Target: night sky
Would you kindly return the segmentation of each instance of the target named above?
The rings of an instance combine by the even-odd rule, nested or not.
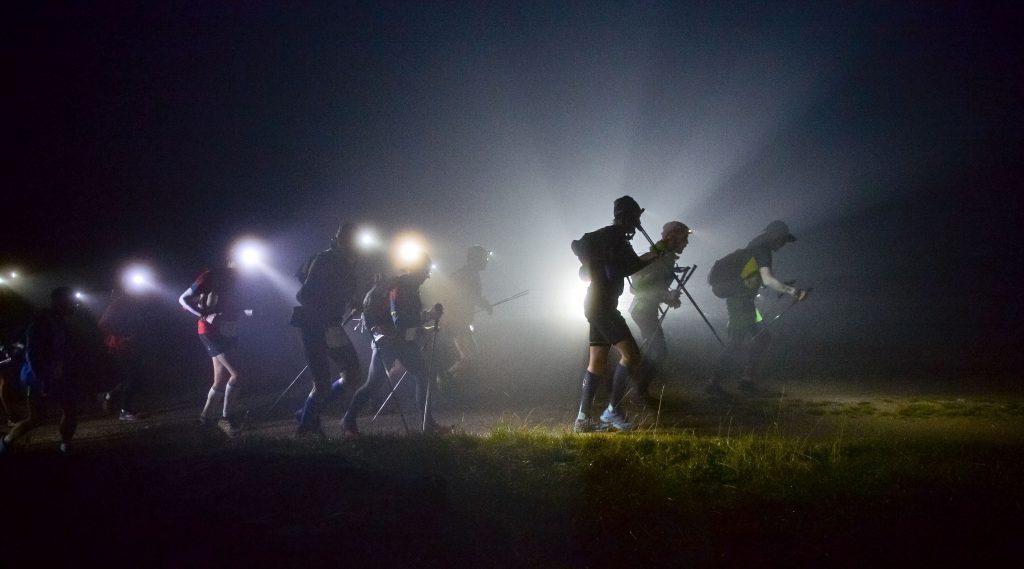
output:
[[[515,287],[536,290],[530,309],[546,310],[542,293],[577,268],[567,242],[610,221],[612,199],[628,192],[646,208],[649,229],[678,218],[697,230],[683,260],[709,268],[713,260],[746,243],[774,218],[785,219],[801,240],[780,253],[778,271],[798,275],[836,301],[873,303],[872,311],[914,306],[908,316],[938,330],[972,316],[980,338],[988,325],[1009,326],[1022,316],[1016,292],[1023,277],[1018,199],[1022,168],[1022,11],[1013,3],[964,2],[863,3],[657,2],[398,3],[28,2],[11,6],[3,41],[11,71],[5,91],[7,161],[0,264],[107,288],[126,259],[148,258],[174,287],[184,288],[197,271],[222,259],[232,240],[242,232],[264,236],[275,248],[273,260],[286,275],[326,241],[341,220],[374,222],[385,232],[414,228],[430,238],[433,256],[455,265],[468,245],[479,242],[499,253],[487,276],[497,296]]]

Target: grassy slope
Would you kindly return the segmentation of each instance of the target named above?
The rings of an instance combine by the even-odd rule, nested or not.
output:
[[[823,561],[840,565],[977,562],[1020,553],[1017,537],[1022,527],[1024,458],[1017,407],[1011,404],[948,405],[932,402],[926,414],[918,401],[870,403],[877,411],[866,413],[862,402],[791,402],[782,407],[773,401],[736,406],[739,417],[762,408],[767,424],[708,435],[664,426],[637,435],[568,435],[522,424],[501,424],[486,436],[421,437],[369,436],[353,441],[301,442],[256,432],[235,443],[173,425],[142,431],[118,442],[118,450],[97,448],[66,461],[46,453],[29,453],[0,465],[0,484],[10,492],[1,527],[13,565],[64,566],[87,560],[159,566],[325,566],[358,560],[381,565],[446,565],[454,559],[472,566],[613,566],[629,560],[676,566],[816,564]],[[807,436],[803,426],[830,421],[830,435]],[[994,424],[1007,436],[986,437]]]

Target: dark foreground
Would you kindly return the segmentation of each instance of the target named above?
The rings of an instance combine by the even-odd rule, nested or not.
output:
[[[668,566],[934,566],[1002,564],[1022,556],[1024,454],[1017,403],[990,403],[956,415],[912,416],[914,412],[864,416],[863,402],[821,413],[822,405],[806,404],[779,410],[776,401],[744,404],[776,409],[772,424],[720,434],[701,434],[676,428],[649,428],[639,434],[570,435],[535,426],[498,421],[489,434],[435,437],[376,434],[353,440],[298,441],[276,434],[285,427],[272,423],[235,440],[182,423],[153,423],[114,436],[86,438],[75,456],[60,457],[46,440],[0,462],[0,482],[6,495],[1,522],[4,567],[337,567],[355,563],[368,566],[565,567]],[[828,421],[842,428],[814,438],[797,432],[800,414],[818,423]]]
[[[522,334],[529,349],[495,353],[476,383],[437,396],[436,416],[461,434],[433,437],[403,434],[398,416],[389,413],[372,426],[364,416],[360,440],[343,440],[336,422],[342,405],[326,411],[327,441],[294,440],[292,414],[309,384],[296,388],[273,413],[257,414],[239,441],[193,425],[209,383],[208,360],[167,369],[151,381],[140,424],[125,425],[91,410],[80,426],[75,456],[57,457],[54,427],[41,428],[13,457],[0,460],[2,567],[402,567],[781,567],[804,566],[893,567],[1006,565],[1024,557],[1024,400],[1016,378],[995,379],[908,365],[902,375],[865,365],[841,377],[822,364],[850,368],[836,353],[815,360],[797,346],[780,346],[770,393],[710,398],[701,389],[712,348],[698,346],[674,355],[661,408],[633,409],[640,433],[573,435],[567,432],[575,411],[584,339],[572,337],[556,344],[550,335]],[[301,366],[285,360],[277,371],[269,364],[249,367],[258,389],[246,399],[255,408],[273,400]],[[901,361],[885,358],[892,369]]]

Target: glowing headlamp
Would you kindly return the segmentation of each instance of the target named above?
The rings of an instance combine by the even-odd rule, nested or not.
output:
[[[381,244],[376,234],[372,229],[364,228],[359,231],[356,238],[358,246],[364,249],[372,249],[376,248]]]
[[[121,280],[123,288],[128,292],[134,294],[140,294],[155,287],[155,279],[152,270],[147,266],[136,264],[128,267],[123,271]]]
[[[266,255],[266,247],[259,241],[254,238],[244,238],[236,242],[232,252],[232,258],[242,269],[255,269],[263,266]]]

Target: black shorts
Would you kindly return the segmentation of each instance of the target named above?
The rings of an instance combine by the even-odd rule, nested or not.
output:
[[[359,366],[357,353],[346,333],[339,326],[333,327],[333,332],[329,333],[327,327],[319,326],[300,327],[304,352],[312,371],[317,375],[330,374],[328,358],[334,361],[342,371],[358,370]]]
[[[200,334],[199,337],[211,358],[213,358],[225,353],[232,351],[237,345],[237,337],[226,337],[215,332],[209,332],[204,334]]]
[[[632,339],[632,334],[624,318],[618,310],[608,312],[599,312],[586,317],[590,324],[589,341],[589,346],[610,346],[618,343],[628,338]]]

